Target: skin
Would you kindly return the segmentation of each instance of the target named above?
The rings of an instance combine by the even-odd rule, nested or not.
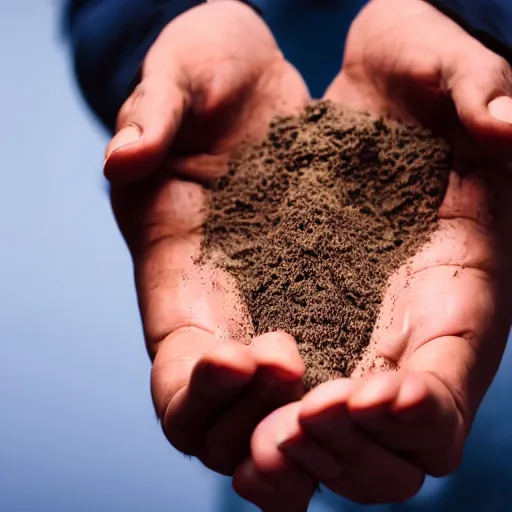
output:
[[[296,70],[285,61],[267,27],[249,7],[233,1],[223,0],[188,11],[166,27],[145,58],[141,83],[120,111],[117,132],[106,150],[105,174],[112,183],[112,208],[133,258],[136,286],[148,350],[153,362],[151,381],[155,409],[166,437],[180,451],[199,458],[206,466],[233,477],[237,492],[267,512],[305,511],[319,481],[351,500],[368,503],[403,501],[417,493],[426,474],[443,475],[457,468],[465,439],[479,404],[498,368],[510,322],[508,307],[509,251],[504,234],[511,224],[506,206],[507,176],[500,163],[512,141],[510,67],[421,0],[373,0],[354,23],[347,45],[345,67],[326,93],[328,98],[356,108],[430,126],[451,138],[458,155],[457,166],[479,165],[479,171],[463,177],[454,174],[441,213],[442,220],[434,241],[393,277],[367,358],[378,362],[373,369],[363,362],[352,377],[323,384],[303,397],[301,379],[305,371],[294,340],[284,332],[269,333],[245,344],[235,340],[238,330],[251,328],[231,277],[209,265],[197,266],[204,213],[203,184],[225,172],[228,154],[244,140],[262,138],[273,115],[298,112],[309,100],[307,89]]]
[[[351,377],[320,385],[300,400],[273,413],[258,426],[251,440],[252,455],[239,467],[233,482],[239,493],[265,510],[306,510],[312,494],[291,492],[300,487],[306,489],[305,474],[313,481],[319,481],[343,497],[365,504],[407,501],[419,491],[426,475],[443,476],[455,471],[461,460],[463,447],[479,405],[494,376],[502,356],[510,326],[510,249],[507,238],[512,227],[509,174],[500,164],[512,137],[510,110],[511,76],[510,67],[425,2],[406,0],[374,0],[354,23],[346,46],[345,66],[327,92],[326,97],[356,108],[430,126],[451,139],[457,153],[456,168],[471,172],[453,173],[440,214],[439,228],[432,241],[392,277],[367,356]]]
[[[175,19],[165,28],[145,59],[141,82],[120,111],[117,132],[106,150],[105,174],[112,184],[111,196],[114,213],[133,258],[136,286],[148,352],[153,361],[151,387],[156,412],[168,440],[183,453],[199,458],[205,465],[221,473],[231,475],[239,463],[249,455],[249,442],[256,425],[273,410],[302,396],[303,363],[293,339],[284,333],[272,333],[255,339],[249,344],[233,340],[232,333],[248,322],[235,288],[227,275],[208,266],[198,267],[193,260],[199,256],[204,204],[202,184],[223,173],[230,151],[244,140],[261,138],[267,131],[269,121],[277,114],[292,114],[303,108],[310,98],[302,78],[283,57],[266,25],[248,6],[235,1],[226,0],[200,6]]]

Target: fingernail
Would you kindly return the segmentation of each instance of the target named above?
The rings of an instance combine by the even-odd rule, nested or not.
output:
[[[382,407],[388,395],[387,390],[384,386],[380,376],[371,380],[359,391],[355,395],[351,400],[351,410],[377,409]]]
[[[512,98],[505,96],[501,96],[491,101],[488,105],[488,109],[491,116],[500,121],[506,122],[512,125]]]
[[[113,153],[118,150],[122,147],[131,144],[135,142],[139,139],[141,135],[141,131],[139,127],[135,125],[131,124],[125,127],[118,132],[112,139],[109,145],[108,151],[105,158],[104,163],[105,164]]]

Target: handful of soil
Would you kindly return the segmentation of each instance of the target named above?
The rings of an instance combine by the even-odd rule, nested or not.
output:
[[[262,144],[244,147],[231,161],[228,175],[218,180],[209,191],[209,212],[204,227],[203,254],[222,253],[222,265],[235,278],[250,313],[256,335],[275,330],[284,330],[295,337],[307,369],[305,383],[307,389],[335,377],[349,376],[369,344],[389,277],[427,241],[437,222],[437,212],[445,193],[450,169],[450,157],[447,145],[427,131],[349,111],[328,102],[319,102],[306,108],[299,118],[276,119]]]

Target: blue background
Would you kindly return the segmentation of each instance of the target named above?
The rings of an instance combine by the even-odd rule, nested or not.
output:
[[[227,479],[215,476],[174,451],[163,438],[153,412],[149,392],[149,363],[144,349],[135,298],[129,258],[112,218],[101,175],[101,163],[106,139],[81,102],[69,70],[65,48],[59,34],[59,3],[46,0],[1,1],[0,6],[0,54],[2,66],[0,85],[0,379],[0,512],[118,512],[192,511],[197,512],[245,512],[253,509],[234,497]],[[510,349],[477,421],[467,449],[463,467],[453,478],[428,482],[420,496],[407,506],[378,507],[383,510],[440,511],[506,511],[512,496],[512,406],[509,400],[512,388],[512,353]],[[322,493],[311,507],[312,512],[342,509],[328,493]],[[356,509],[346,503],[343,510]]]

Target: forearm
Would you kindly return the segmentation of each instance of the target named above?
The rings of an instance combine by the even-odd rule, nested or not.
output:
[[[66,15],[67,33],[70,40],[76,77],[86,100],[96,115],[109,130],[113,131],[118,111],[137,83],[141,64],[147,52],[161,31],[172,19],[189,9],[202,3],[201,0],[163,0],[159,1],[147,0],[104,0],[100,1],[84,0],[68,0]]]

